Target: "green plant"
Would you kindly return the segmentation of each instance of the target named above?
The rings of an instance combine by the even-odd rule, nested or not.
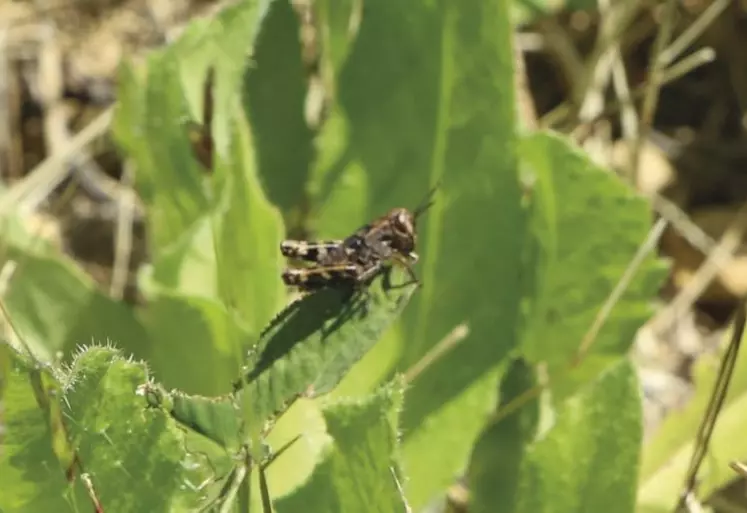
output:
[[[320,130],[308,129],[303,109],[306,90],[297,17],[286,0],[239,3],[212,20],[195,20],[176,43],[149,56],[144,66],[122,65],[114,135],[137,169],[136,186],[147,207],[152,260],[141,279],[149,304],[134,310],[104,296],[69,260],[9,235],[9,257],[23,262],[4,303],[22,342],[2,349],[5,434],[0,460],[0,508],[7,511],[82,510],[94,499],[113,511],[180,511],[208,504],[228,510],[267,507],[272,496],[276,511],[404,511],[406,501],[419,510],[465,470],[473,489],[473,511],[598,511],[600,503],[622,512],[634,508],[641,433],[638,385],[626,354],[636,329],[646,317],[665,270],[652,256],[645,260],[580,365],[566,372],[585,333],[649,230],[648,204],[561,137],[548,133],[519,134],[515,121],[509,6],[501,0],[454,2],[315,2],[323,77],[331,102]],[[412,206],[438,181],[443,185],[418,234],[422,288],[387,289],[381,279],[374,283],[368,308],[332,289],[290,305],[279,277],[283,264],[277,246],[287,231],[339,238],[393,206]],[[186,122],[199,121],[207,75],[213,74],[213,168],[207,174],[191,151]],[[500,407],[540,382],[534,370],[545,362],[553,386],[499,422]],[[519,176],[529,177],[531,194],[523,195]],[[90,340],[115,346],[77,347]],[[432,360],[433,349],[451,349]]]

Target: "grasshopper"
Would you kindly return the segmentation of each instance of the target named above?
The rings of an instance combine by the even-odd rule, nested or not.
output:
[[[312,267],[287,269],[283,273],[282,278],[285,284],[307,292],[330,286],[349,284],[356,286],[365,286],[388,265],[394,263],[401,265],[406,269],[411,279],[410,283],[420,283],[412,267],[419,260],[415,250],[417,241],[416,224],[419,217],[433,204],[432,197],[438,187],[434,187],[419,206],[413,211],[401,207],[395,208],[370,223],[363,226],[343,240],[313,241],[284,240],[281,244],[280,249],[283,256],[311,263]]]

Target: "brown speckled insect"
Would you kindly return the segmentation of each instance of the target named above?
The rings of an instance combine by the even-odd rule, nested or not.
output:
[[[412,211],[405,208],[395,208],[372,222],[361,227],[344,240],[316,241],[312,242],[306,241],[288,240],[281,242],[280,251],[286,257],[312,263],[311,267],[286,269],[282,275],[284,283],[305,292],[310,292],[321,288],[345,285],[362,286],[366,285],[388,265],[395,263],[401,265],[407,270],[412,282],[419,283],[412,266],[419,260],[415,250],[417,241],[416,224],[418,218],[433,204],[432,197],[438,187],[434,187],[429,193],[419,207]]]

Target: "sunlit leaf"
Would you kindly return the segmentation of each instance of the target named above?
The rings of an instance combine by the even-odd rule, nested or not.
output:
[[[525,356],[535,362],[545,361],[563,373],[579,349],[581,342],[607,299],[623,276],[629,264],[650,231],[651,211],[648,202],[614,175],[596,165],[584,154],[560,136],[547,133],[538,133],[524,138],[521,148],[524,161],[535,174],[537,180],[532,226],[538,253],[535,270],[535,289],[532,295],[522,346]],[[642,263],[596,337],[586,367],[599,371],[627,353],[636,332],[653,311],[653,300],[666,274],[666,267],[651,252]],[[593,373],[580,369],[579,376],[593,377]]]
[[[287,403],[302,394],[313,396],[327,393],[336,386],[353,365],[374,345],[406,306],[416,288],[413,284],[401,286],[407,279],[404,272],[394,267],[391,274],[391,284],[387,284],[386,275],[378,277],[366,292],[352,294],[343,288],[328,288],[307,296],[291,304],[274,319],[262,335],[240,384],[239,398],[248,421],[258,425],[263,424],[271,414],[282,411]]]
[[[91,347],[82,351],[76,358],[71,367],[70,383],[65,391],[64,412],[69,428],[72,443],[76,450],[82,466],[90,477],[104,510],[121,511],[166,510],[181,488],[184,470],[181,463],[186,454],[182,434],[162,411],[150,408],[136,393],[137,387],[147,380],[144,365],[123,359],[116,350],[100,347]]]
[[[397,489],[394,472],[399,473],[397,458],[397,418],[401,407],[403,391],[400,385],[390,385],[359,401],[337,401],[324,408],[323,414],[332,442],[308,481],[291,494],[276,502],[278,513],[306,511],[345,512],[354,511],[383,512],[404,511],[404,502]]]

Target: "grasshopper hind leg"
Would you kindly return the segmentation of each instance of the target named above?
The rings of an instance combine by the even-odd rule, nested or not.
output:
[[[283,240],[280,245],[281,254],[285,257],[304,261],[314,263],[322,264],[342,259],[344,255],[343,242],[338,240],[324,241],[315,241],[311,242],[295,240]]]

